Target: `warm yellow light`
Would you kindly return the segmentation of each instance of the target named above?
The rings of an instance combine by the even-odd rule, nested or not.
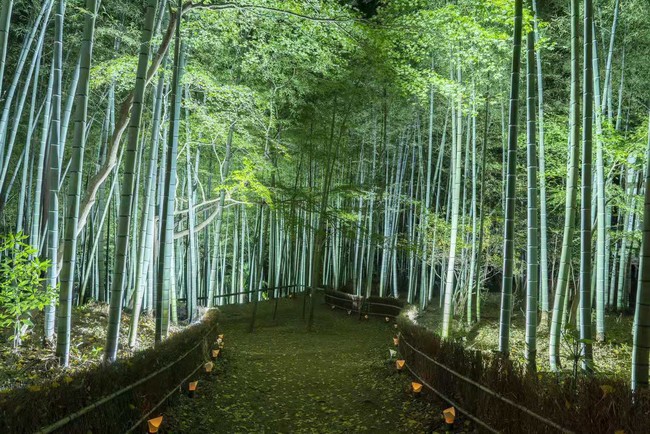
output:
[[[219,339],[223,340],[224,338],[224,334],[219,334],[218,337]]]
[[[195,391],[197,387],[198,383],[198,380],[194,381],[189,383],[189,390],[191,391]]]
[[[397,370],[402,370],[404,368],[405,364],[405,360],[399,359],[401,360],[396,360],[396,366]]]
[[[449,407],[451,408],[448,408],[443,411],[443,415],[447,424],[453,424],[456,416],[455,409],[454,407]]]
[[[159,417],[152,419],[148,420],[148,427],[149,433],[157,433],[162,423],[163,417],[164,416],[159,416]]]
[[[398,346],[399,344],[399,339],[398,337],[394,337],[393,340],[395,346]]]
[[[421,392],[422,388],[422,384],[415,382],[413,382],[411,383],[413,392],[417,394]]]
[[[204,364],[204,368],[207,373],[210,373],[212,370],[214,366],[214,363],[212,362],[208,362]]]
[[[218,358],[220,351],[219,349],[213,349],[212,352],[212,358]]]
[[[366,318],[366,320],[370,317],[366,314],[364,317],[365,320]]]

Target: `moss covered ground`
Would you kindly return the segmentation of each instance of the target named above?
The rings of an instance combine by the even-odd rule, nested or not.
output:
[[[70,365],[67,369],[61,368],[55,355],[55,343],[44,344],[43,333],[43,312],[35,312],[32,318],[34,326],[23,338],[22,345],[16,349],[12,348],[6,334],[0,335],[0,394],[9,393],[11,389],[22,387],[39,387],[39,384],[52,380],[67,380],[75,373],[94,368],[101,364],[105,344],[108,319],[108,304],[92,302],[73,308],[70,354]],[[122,331],[119,342],[118,359],[129,358],[136,352],[153,346],[155,326],[155,320],[149,315],[141,315],[138,337],[135,348],[131,349],[128,345],[128,330],[132,316],[125,312],[122,317]],[[177,332],[181,329],[173,324],[170,329],[170,335]]]
[[[594,342],[593,350],[596,373],[605,381],[609,378],[628,380],[630,375],[632,346],[632,329],[633,315],[609,312],[605,316],[606,330],[606,340],[602,342]],[[466,325],[466,320],[457,316],[452,323],[452,338],[461,342],[466,347],[488,352],[497,350],[498,345],[500,293],[483,294],[481,321],[470,326]],[[523,300],[517,298],[513,309],[511,335],[511,357],[524,364],[525,334],[525,316]],[[550,319],[549,314],[549,323],[543,324],[540,319],[537,338],[537,366],[540,373],[551,372],[548,357]],[[442,314],[438,299],[434,299],[425,312],[421,313],[416,322],[440,334]],[[562,372],[569,375],[572,371],[576,353],[575,340],[566,335],[561,341]],[[593,323],[595,324],[595,313]]]
[[[212,375],[201,374],[196,394],[192,399],[184,394],[174,400],[166,412],[166,433],[357,433],[419,433],[444,432],[441,411],[445,405],[426,393],[416,397],[409,392],[411,378],[405,373],[397,373],[389,356],[395,330],[393,322],[387,323],[381,318],[361,320],[340,310],[332,310],[319,299],[316,304],[314,330],[308,333],[302,318],[302,298],[280,301],[276,322],[272,318],[273,302],[260,303],[256,331],[248,333],[252,309],[251,305],[223,306],[220,328],[225,334],[225,348]],[[469,431],[462,419],[457,422],[457,432]]]

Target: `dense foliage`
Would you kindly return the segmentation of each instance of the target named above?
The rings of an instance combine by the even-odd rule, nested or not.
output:
[[[444,306],[441,331],[445,339],[480,321],[486,292],[504,290],[499,351],[509,355],[510,314],[527,311],[526,360],[533,371],[546,353],[535,341],[535,330],[546,331],[553,316],[549,349],[550,369],[561,370],[560,334],[570,336],[577,328],[585,360],[594,342],[607,340],[606,311],[632,314],[645,286],[639,283],[643,213],[644,175],[647,171],[650,32],[647,1],[595,1],[592,26],[576,27],[590,3],[550,1],[493,0],[297,1],[254,0],[246,3],[157,1],[5,0],[0,9],[0,206],[3,234],[22,233],[17,250],[5,245],[0,251],[39,273],[36,284],[58,290],[58,305],[46,289],[29,295],[15,319],[44,306],[45,340],[56,340],[59,363],[68,365],[71,307],[92,300],[110,303],[105,361],[115,361],[120,334],[128,333],[134,347],[141,312],[156,316],[156,342],[164,340],[170,324],[196,321],[200,306],[262,300],[284,285],[342,288],[354,294],[401,297],[425,310],[438,303]],[[635,365],[646,364],[638,384],[647,382],[647,348]],[[120,319],[124,308],[134,315],[128,331]],[[1,286],[0,297],[12,297],[11,287]],[[650,321],[641,308],[636,325]],[[578,135],[593,123],[593,137]],[[578,149],[594,160],[573,158]],[[538,244],[527,244],[534,232]]]

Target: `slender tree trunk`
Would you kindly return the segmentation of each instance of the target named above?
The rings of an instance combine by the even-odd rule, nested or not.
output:
[[[81,194],[83,165],[86,137],[86,131],[88,100],[90,85],[90,69],[92,61],[93,42],[97,9],[97,0],[86,0],[86,12],[81,50],[80,76],[75,99],[74,135],[73,142],[71,174],[67,200],[68,210],[65,231],[63,259],[63,267],[61,272],[58,315],[57,340],[56,354],[61,365],[67,366],[69,361],[71,321],[71,312],[74,288],[74,276],[76,264],[77,248],[77,224]],[[58,161],[52,157],[51,165],[58,165]],[[52,268],[56,269],[56,263],[52,263]],[[53,115],[53,120],[58,118]],[[53,130],[58,130],[58,125]]]
[[[176,40],[174,54],[174,69],[172,81],[172,91],[170,99],[170,124],[165,167],[165,177],[163,186],[162,203],[159,263],[156,288],[156,323],[155,340],[157,344],[167,337],[169,322],[170,287],[172,283],[171,269],[173,265],[174,209],[176,181],[177,177],[176,172],[179,130],[180,106],[182,94],[180,85],[183,73],[184,53],[184,45],[181,41],[180,26],[181,12],[180,7],[177,12]]]
[[[528,197],[527,218],[528,235],[527,240],[527,276],[525,354],[529,372],[536,372],[537,340],[536,342],[539,274],[539,229],[538,224],[539,218],[537,205],[538,201],[537,178],[537,159],[535,113],[534,53],[535,47],[534,32],[529,32],[527,36],[527,160]]]
[[[578,64],[579,42],[578,38],[579,18],[579,0],[571,0],[571,80],[570,127],[570,144],[565,205],[565,220],[561,255],[554,301],[549,347],[549,354],[550,366],[553,371],[557,371],[560,364],[560,348],[562,325],[565,309],[565,299],[569,283],[569,270],[571,262],[572,248],[576,210],[579,147],[580,133],[580,122],[578,71]]]
[[[451,230],[450,245],[444,294],[443,311],[442,334],[442,338],[448,338],[450,334],[453,305],[453,301],[455,265],[459,224],[459,215],[461,187],[462,129],[462,96],[458,93],[457,102],[456,139],[454,145],[451,164],[453,180],[453,189],[451,192]],[[461,82],[461,69],[459,64],[457,67],[457,74],[458,82]]]
[[[521,49],[523,10],[522,0],[515,0],[514,36],[512,61],[509,118],[509,131],[508,138],[505,207],[503,276],[499,333],[499,350],[503,355],[508,356],[510,349],[510,328],[512,308],[512,300],[514,265],[514,226],[516,189],[515,185],[516,175],[516,159],[519,111],[519,85],[521,54]]]
[[[115,266],[113,279],[111,283],[111,293],[106,347],[104,356],[106,362],[114,362],[117,357],[122,306],[124,288],[126,284],[126,262],[127,258],[131,225],[130,220],[133,208],[137,161],[138,149],[138,139],[140,128],[140,121],[142,113],[151,40],[157,0],[148,0],[140,43],[139,59],[137,68],[135,89],[128,132],[127,146],[125,152],[124,180],[122,184],[115,251]]]
[[[595,110],[597,152],[596,163],[596,207],[597,211],[596,220],[597,224],[595,281],[596,285],[596,339],[599,341],[605,341],[605,283],[607,279],[607,270],[605,262],[606,238],[606,208],[604,170],[603,139],[601,96],[600,90],[598,53],[596,39],[594,36],[593,41],[593,57],[592,61],[593,67],[593,82]],[[595,34],[595,25],[592,21],[592,34]]]
[[[647,388],[649,377],[650,337],[650,113],[649,111],[648,142],[646,161],[646,168],[644,184],[644,212],[643,216],[641,254],[639,272],[640,282],[636,300],[635,320],[633,330],[633,344],[631,380],[632,390],[635,391],[640,388]]]
[[[580,284],[580,331],[581,349],[583,356],[582,369],[591,373],[593,369],[592,345],[591,306],[591,277],[592,267],[591,234],[592,218],[591,214],[592,188],[592,137],[593,115],[593,53],[592,0],[584,0],[584,65],[583,88],[583,111],[582,164],[581,227]]]
[[[536,50],[535,50],[537,74],[538,127],[538,150],[540,214],[540,289],[539,300],[541,311],[542,319],[541,323],[548,327],[549,300],[550,296],[549,291],[548,254],[547,203],[546,184],[545,161],[545,141],[544,118],[544,94],[541,49],[539,45],[541,37],[539,32],[537,8],[537,0],[532,0],[532,4],[534,12],[534,19],[533,23],[534,29]]]

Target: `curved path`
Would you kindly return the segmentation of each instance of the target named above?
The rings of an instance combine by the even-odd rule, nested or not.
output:
[[[225,334],[224,357],[218,360],[216,371],[209,377],[201,374],[196,396],[191,399],[183,395],[167,410],[166,433],[359,433],[413,433],[442,431],[440,411],[441,406],[424,397],[414,397],[408,392],[410,380],[407,374],[397,374],[389,357],[394,327],[380,319],[360,321],[340,310],[333,311],[319,300],[316,308],[314,332],[308,333],[302,320],[302,298],[280,301],[276,322],[272,320],[273,303],[259,303],[256,332],[248,333],[251,305],[223,307],[220,328]]]

